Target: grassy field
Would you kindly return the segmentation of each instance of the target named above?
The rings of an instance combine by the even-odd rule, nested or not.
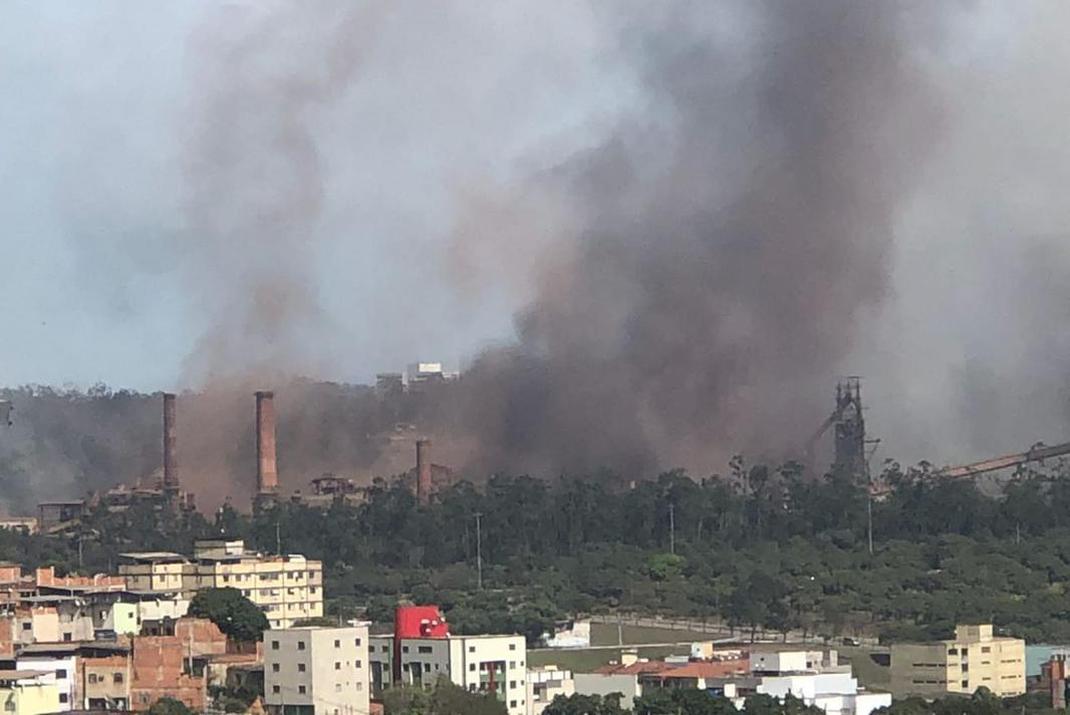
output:
[[[711,640],[713,635],[695,632],[663,628],[623,625],[621,629],[624,645],[633,645],[674,643]],[[591,627],[591,645],[595,646],[604,645],[618,645],[618,628],[614,625],[594,623]]]

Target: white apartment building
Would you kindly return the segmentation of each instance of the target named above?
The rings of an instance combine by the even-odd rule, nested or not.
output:
[[[540,667],[529,668],[527,672],[527,689],[526,693],[527,709],[527,715],[540,715],[547,706],[559,695],[566,697],[573,695],[576,691],[574,680],[571,671],[558,669],[554,664]]]
[[[31,656],[20,656],[16,661],[16,670],[46,672],[54,674],[54,682],[57,688],[59,706],[57,712],[68,712],[75,708],[75,685],[77,681],[76,656],[58,657],[51,655]]]
[[[251,601],[263,609],[272,628],[288,628],[299,620],[323,616],[323,582],[321,562],[306,559],[303,555],[266,555],[246,550],[242,540],[206,540],[196,542],[192,559],[171,552],[148,552],[122,554],[128,562],[119,566],[120,574],[126,578],[128,590],[143,592],[179,591],[187,597],[201,589],[231,587],[239,590]]]
[[[400,652],[395,663],[395,641],[393,636],[375,636],[371,638],[372,688],[379,690],[398,684],[431,687],[439,677],[447,677],[451,682],[472,692],[491,693],[506,705],[509,715],[527,715],[527,689],[526,644],[523,635],[506,635],[451,636],[439,638],[400,638]],[[400,682],[396,677],[396,666],[400,666]]]
[[[369,655],[368,625],[363,623],[344,627],[303,627],[267,630],[264,634],[264,664],[265,704],[270,715],[366,715],[370,708]]]

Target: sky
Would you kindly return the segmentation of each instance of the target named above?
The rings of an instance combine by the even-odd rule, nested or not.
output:
[[[484,347],[513,340],[515,313],[533,300],[539,263],[556,231],[554,207],[523,196],[532,234],[499,243],[495,234],[526,223],[495,214],[523,181],[597,145],[630,117],[660,118],[615,25],[636,6],[566,2],[341,4],[264,2],[101,2],[6,2],[0,10],[0,271],[5,310],[0,311],[0,384],[107,385],[145,390],[197,388],[263,349],[287,369],[326,379],[364,382],[419,358],[461,367]],[[1066,187],[1070,166],[1065,117],[1070,116],[1070,58],[1060,32],[1069,18],[1063,2],[1034,0],[1009,6],[998,2],[957,3],[948,38],[931,41],[920,27],[916,43],[946,110],[912,195],[895,212],[887,298],[866,308],[865,323],[836,371],[864,376],[873,429],[885,437],[891,454],[953,460],[1070,436],[1065,353],[1070,348]],[[283,329],[229,341],[274,302],[261,294],[266,275],[310,306]],[[278,234],[261,235],[246,216],[266,214],[292,196],[301,219]],[[731,37],[739,17],[710,10],[710,20]],[[284,177],[258,193],[244,192],[263,172]],[[282,138],[261,133],[280,125]],[[221,145],[240,147],[236,160]]]
[[[195,275],[220,258],[239,276],[244,262],[238,251],[192,257],[196,226],[189,216],[191,125],[202,120],[213,92],[211,47],[237,45],[277,3],[215,2],[151,3],[107,2],[5,3],[0,32],[0,90],[7,99],[0,108],[0,244],[7,309],[0,313],[0,384],[106,384],[145,390],[194,387],[201,377],[186,361],[216,315]],[[379,371],[400,369],[411,360],[439,360],[457,368],[481,346],[509,338],[513,312],[526,293],[520,282],[479,281],[480,290],[455,290],[450,207],[455,198],[528,165],[530,154],[565,156],[580,147],[630,100],[628,74],[599,57],[608,53],[583,6],[548,5],[505,14],[484,6],[478,23],[463,4],[453,3],[436,16],[401,6],[361,40],[367,56],[359,74],[307,120],[314,126],[323,168],[323,206],[307,229],[316,235],[304,258],[332,327],[312,338],[331,354],[327,378],[367,382]],[[554,36],[554,53],[539,57],[526,38]],[[303,37],[287,38],[299,55]]]

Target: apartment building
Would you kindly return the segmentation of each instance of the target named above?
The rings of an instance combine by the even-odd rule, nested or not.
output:
[[[272,629],[287,628],[302,619],[323,617],[323,582],[321,562],[306,559],[303,555],[266,555],[247,550],[242,540],[206,540],[196,542],[193,558],[165,552],[123,553],[127,563],[121,564],[119,569],[131,591],[147,592],[162,591],[178,591],[187,597],[201,589],[231,587],[239,590],[251,601],[263,609]]]
[[[992,624],[957,626],[954,639],[918,644],[893,644],[891,648],[892,690],[898,694],[939,695],[946,693],[972,693],[983,686],[1000,697],[1019,695],[1026,691],[1025,672],[1025,642],[1020,639],[994,636]]]
[[[455,684],[473,692],[492,693],[505,704],[510,715],[527,715],[527,689],[526,644],[523,635],[486,635],[396,639],[388,635],[371,637],[372,650],[369,656],[373,665],[373,689],[379,690],[397,684],[430,687],[441,677],[445,677]]]
[[[19,656],[15,663],[16,670],[22,671],[49,672],[53,673],[55,686],[58,692],[58,705],[55,712],[66,712],[76,708],[75,687],[77,680],[77,661],[74,654],[30,654],[26,653]]]
[[[357,624],[346,627],[302,627],[269,630],[264,633],[264,701],[270,715],[366,715],[370,708],[369,653],[368,624]]]

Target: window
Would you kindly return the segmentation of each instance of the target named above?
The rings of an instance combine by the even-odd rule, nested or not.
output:
[[[508,647],[509,650],[511,651],[515,651],[516,649],[516,644],[514,643],[510,643]]]
[[[510,669],[514,669],[516,666],[515,661],[510,661],[508,666]]]
[[[955,648],[950,648],[948,651],[948,655],[958,655],[958,650]]]
[[[124,682],[124,674],[120,672],[114,672],[113,675],[113,684],[120,684]]]
[[[335,662],[334,665],[334,669],[337,671],[341,670],[341,663],[339,662]]]
[[[988,646],[982,646],[981,648],[981,652],[984,653],[990,653],[992,649]]]
[[[362,667],[362,660],[358,659],[354,661],[354,663],[355,667],[359,669],[360,668]],[[436,668],[437,670],[437,665]]]
[[[303,641],[298,641],[297,644],[297,650],[301,651],[305,650],[305,642]]]
[[[340,692],[342,691],[342,687],[341,683],[336,683],[335,686],[335,692]]]
[[[62,680],[67,678],[67,673],[66,669],[57,669],[55,672],[56,678]]]
[[[280,672],[280,664],[278,663],[273,663],[272,666],[272,672],[276,673]]]
[[[98,682],[98,678],[97,674],[93,673],[92,673],[88,675],[87,679],[90,684],[94,684]]]
[[[298,663],[298,672],[306,672],[306,664],[304,663]]]
[[[968,680],[965,680],[961,681],[961,687],[964,688],[968,688]]]
[[[360,647],[362,644],[361,637],[360,639],[359,637],[355,639],[355,645],[356,647]]]
[[[423,669],[425,673],[429,673],[431,670],[430,663],[424,663],[423,665]]]
[[[517,707],[517,701],[515,700],[511,700],[510,703],[510,707],[514,708]]]
[[[407,646],[403,646],[402,648],[402,652],[404,653],[408,653],[409,651],[409,647]]]
[[[473,663],[469,665],[469,670],[470,672],[474,672],[476,669],[476,664]]]
[[[279,646],[279,641],[275,640],[274,639],[271,643],[271,649],[274,650],[279,650],[280,644]]]
[[[335,641],[334,639],[334,647],[336,648],[340,648],[340,640],[336,639]]]
[[[306,686],[304,685],[299,685],[298,688],[298,693],[301,694],[306,694]]]
[[[475,650],[475,646],[469,646],[468,651],[470,653],[474,653],[476,649]]]
[[[280,686],[278,685],[273,685],[272,687],[272,691],[275,695],[280,693]]]
[[[419,653],[428,654],[432,653],[432,649],[433,650],[431,646],[420,646],[419,645],[418,650]]]
[[[357,683],[356,681],[355,687],[358,692],[362,691],[363,687],[362,683],[358,681]]]
[[[68,703],[68,694],[66,693],[60,693],[59,696],[59,702],[62,703]]]
[[[509,682],[509,688],[511,689],[515,689],[516,687],[516,682],[515,680]]]
[[[69,632],[65,632],[63,635],[63,641],[66,642],[71,642],[72,640],[72,634]]]
[[[22,630],[24,631],[28,631],[32,630],[32,623],[30,622],[23,622],[22,625]]]

